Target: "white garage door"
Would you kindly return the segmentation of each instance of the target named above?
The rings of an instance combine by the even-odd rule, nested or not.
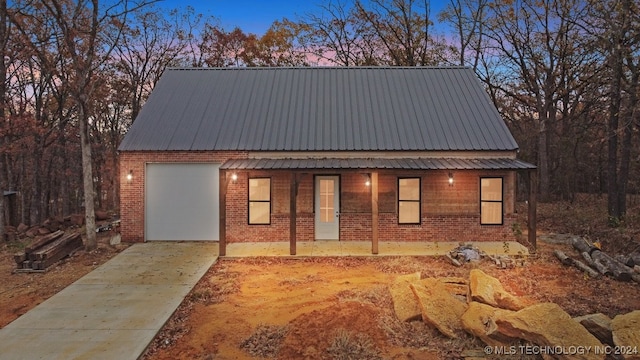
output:
[[[146,165],[145,203],[145,240],[219,240],[219,164],[153,163]]]

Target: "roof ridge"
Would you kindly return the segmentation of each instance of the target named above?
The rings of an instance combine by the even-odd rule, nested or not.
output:
[[[292,70],[357,70],[369,69],[408,70],[445,70],[468,69],[472,69],[467,66],[290,66],[288,67],[167,67],[167,70],[186,71],[199,71],[228,70],[281,70],[285,69]]]

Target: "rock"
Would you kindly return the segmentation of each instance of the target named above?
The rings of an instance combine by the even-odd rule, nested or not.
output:
[[[463,331],[461,317],[467,309],[467,304],[458,300],[452,295],[448,291],[442,282],[437,279],[425,279],[418,283],[412,283],[410,286],[418,301],[421,311],[422,318],[424,322],[438,329],[441,333],[450,338],[457,338],[457,332]]]
[[[39,232],[38,233],[39,227],[35,226],[30,228],[25,232],[26,237],[33,238],[37,236]]]
[[[473,269],[470,273],[469,283],[471,300],[481,302],[492,306],[510,310],[519,310],[525,307],[522,301],[507,292],[503,287],[499,280],[493,277],[488,275],[481,270],[477,269]]]
[[[498,316],[505,316],[514,311],[496,308],[479,302],[472,301],[466,311],[461,318],[463,329],[472,335],[478,338],[486,344],[493,346],[506,346],[518,339],[503,335],[495,331],[496,327],[494,319]]]
[[[420,319],[421,313],[417,300],[410,287],[411,282],[418,282],[420,279],[420,272],[398,276],[389,288],[393,302],[394,310],[396,315],[400,321],[408,321]]]
[[[636,310],[629,313],[615,316],[611,323],[613,343],[617,346],[622,350],[626,351],[622,354],[625,359],[640,359],[640,310]]]
[[[95,212],[94,212],[96,220],[103,221],[103,220],[107,220],[111,217],[109,215],[106,211],[100,210],[95,210]]]
[[[28,226],[23,223],[20,223],[17,227],[17,231],[18,233],[22,233],[26,232],[29,228]]]
[[[38,227],[37,234],[40,235],[45,235],[51,233],[51,232],[48,228],[44,227],[40,227],[39,229]]]
[[[116,233],[109,239],[109,243],[112,247],[113,246],[117,245],[121,243],[121,235],[120,233]]]
[[[443,283],[445,287],[449,292],[465,302],[467,302],[467,296],[469,292],[469,285],[467,280],[462,278],[450,277],[445,277],[437,279]]]
[[[594,349],[596,348],[603,349],[603,345],[581,325],[575,321],[555,303],[542,303],[530,306],[516,312],[496,314],[495,322],[497,327],[488,333],[491,337],[496,332],[505,336],[523,339],[539,346],[551,347],[553,349],[569,349],[578,347]],[[591,351],[583,354],[571,354],[574,359],[604,359],[605,355]]]
[[[84,223],[84,215],[80,214],[74,214],[70,215],[70,220],[72,225],[82,226]]]
[[[612,346],[614,345],[612,335],[611,322],[612,320],[607,316],[601,313],[596,313],[574,318],[574,320],[578,322],[582,325],[593,335],[604,344]]]

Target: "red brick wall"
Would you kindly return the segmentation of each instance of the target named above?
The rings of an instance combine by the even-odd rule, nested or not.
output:
[[[385,171],[379,173],[379,241],[480,241],[491,240],[500,241],[512,238],[511,228],[515,217],[513,213],[515,206],[515,174],[509,172],[487,171],[453,171],[454,182],[451,187],[448,182],[448,171]],[[227,194],[227,242],[289,241],[290,173],[286,171],[263,172],[259,171],[238,172],[238,181],[229,183]],[[151,162],[214,162],[221,163],[230,158],[245,158],[249,154],[242,152],[182,152],[123,152],[120,156],[122,237],[124,241],[139,242],[144,240],[144,174],[145,164]],[[340,207],[340,239],[346,241],[371,241],[371,201],[370,188],[365,185],[366,177],[359,173],[347,172],[340,175],[341,202]],[[504,203],[505,217],[503,226],[480,225],[479,214],[479,184],[481,176],[504,176]],[[420,177],[422,189],[422,217],[420,225],[401,225],[397,223],[397,179],[399,177]],[[248,181],[249,177],[271,177],[272,204],[271,225],[248,225]],[[298,174],[297,219],[297,241],[312,241],[314,237],[314,177],[312,173]],[[133,180],[129,182],[125,176],[133,170]]]
[[[120,190],[121,232],[123,241],[134,242],[144,242],[144,204],[145,164],[150,163],[170,162],[183,163],[222,163],[228,159],[237,158],[246,158],[247,154],[243,152],[216,152],[190,151],[156,152],[139,152],[120,152]],[[133,177],[131,181],[127,181],[127,175],[131,170]]]

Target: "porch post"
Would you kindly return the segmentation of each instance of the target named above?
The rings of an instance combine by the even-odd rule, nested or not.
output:
[[[528,207],[528,240],[531,245],[533,249],[533,253],[535,253],[537,249],[537,183],[537,170],[529,170],[529,184]]]
[[[297,207],[296,205],[298,185],[297,176],[296,172],[291,172],[290,191],[290,255],[296,255],[296,243],[297,229],[296,225],[297,215]]]
[[[219,181],[219,256],[226,256],[226,197],[228,181],[228,175],[226,170],[220,170]]]
[[[378,173],[374,171],[371,174],[371,200],[372,222],[372,254],[378,254],[379,251],[378,246],[378,223],[379,219],[378,196]]]

